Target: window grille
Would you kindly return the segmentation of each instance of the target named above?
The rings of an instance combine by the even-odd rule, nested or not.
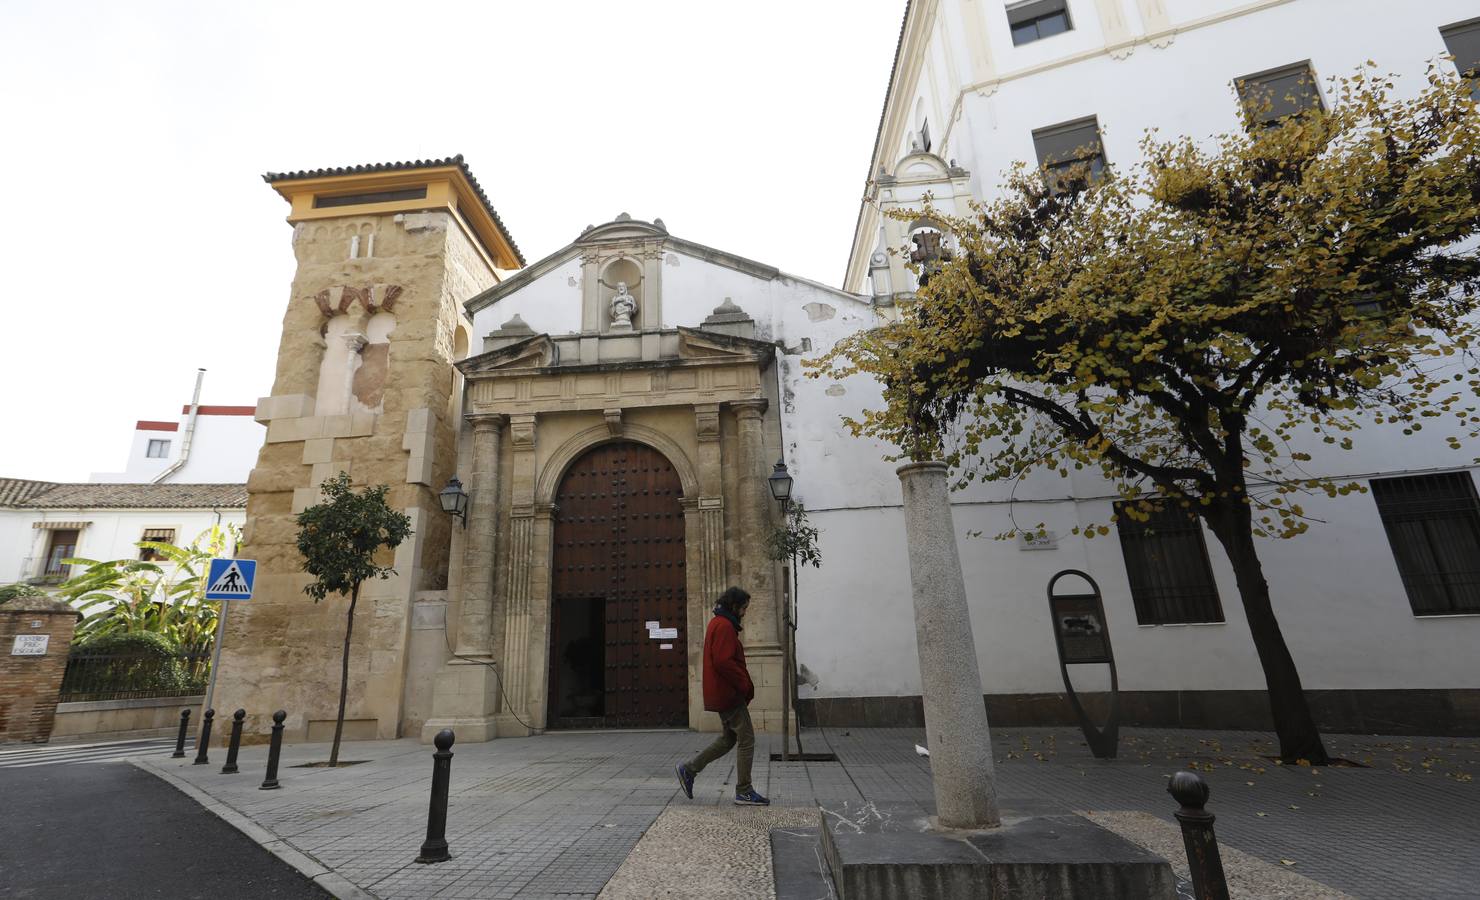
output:
[[[175,529],[171,528],[144,529],[140,542],[174,543],[175,537]],[[143,561],[163,561],[167,559],[164,555],[151,548],[140,548],[140,554],[139,559]]]
[[[1414,614],[1421,616],[1480,612],[1480,504],[1473,479],[1468,471],[1396,478],[1371,479],[1370,486]]]
[[[1308,62],[1303,62],[1243,77],[1236,80],[1238,94],[1251,127],[1267,127],[1276,125],[1289,116],[1307,111],[1323,109],[1319,86]]]
[[[1006,11],[1014,45],[1022,45],[1071,30],[1073,26],[1067,8],[1067,0],[1031,0],[1009,6]]]
[[[1139,624],[1149,625],[1201,623],[1222,623],[1224,617],[1209,560],[1201,523],[1194,514],[1173,502],[1157,502],[1147,522],[1134,519],[1126,512],[1126,503],[1116,503],[1119,535]]]
[[[1446,47],[1462,77],[1469,81],[1472,99],[1480,100],[1480,18],[1470,21],[1449,26],[1440,30]]]
[[[1051,190],[1056,193],[1081,189],[1104,177],[1105,159],[1096,117],[1091,117],[1035,131],[1033,137],[1036,153]]]
[[[62,560],[75,557],[80,531],[71,529],[57,529],[51,531],[50,540],[43,576],[49,579],[58,579],[66,576],[68,567],[63,564]]]

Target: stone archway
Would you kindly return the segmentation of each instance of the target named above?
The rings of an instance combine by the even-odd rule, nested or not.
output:
[[[669,458],[646,444],[618,439],[587,450],[562,471],[555,495],[548,666],[548,727],[679,727],[688,724],[686,525],[680,478]]]

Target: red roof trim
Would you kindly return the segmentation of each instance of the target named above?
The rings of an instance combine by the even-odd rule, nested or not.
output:
[[[239,406],[201,405],[199,409],[199,415],[236,416],[255,416],[256,406]],[[191,405],[187,404],[182,407],[182,414],[189,414]]]
[[[178,423],[157,421],[139,420],[136,424],[136,430],[149,431],[164,431],[173,432],[178,430]]]

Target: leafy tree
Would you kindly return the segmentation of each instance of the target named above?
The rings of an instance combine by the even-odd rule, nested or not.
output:
[[[1229,557],[1266,681],[1283,760],[1328,759],[1272,606],[1255,538],[1289,538],[1306,530],[1310,520],[1297,500],[1303,491],[1339,495],[1364,489],[1351,479],[1308,472],[1312,448],[1351,449],[1361,427],[1390,427],[1409,435],[1442,421],[1450,448],[1477,434],[1476,308],[1480,271],[1473,240],[1480,231],[1480,118],[1465,86],[1434,68],[1416,97],[1395,100],[1393,80],[1373,74],[1369,68],[1333,83],[1334,109],[1303,113],[1275,127],[1259,127],[1246,109],[1247,129],[1201,146],[1189,139],[1144,138],[1140,165],[1092,184],[1084,172],[1071,185],[1016,167],[999,199],[947,224],[958,245],[893,324],[846,340],[826,355],[814,375],[868,373],[882,383],[885,406],[850,422],[854,431],[890,440],[912,459],[943,457],[971,478],[1011,481],[1035,470],[1096,469],[1118,486],[1127,515],[1142,519],[1158,504],[1178,504],[1204,520]]]
[[[373,486],[357,493],[351,488],[349,474],[341,472],[321,484],[324,502],[301,511],[297,518],[299,529],[297,544],[304,561],[303,570],[316,578],[303,590],[317,602],[333,592],[350,598],[342,656],[342,675],[336,724],[329,766],[337,766],[346,704],[353,617],[362,583],[373,578],[385,579],[395,572],[392,567],[377,564],[376,557],[382,549],[394,549],[412,534],[410,517],[390,508],[385,499],[388,489],[386,485]]]
[[[179,648],[201,649],[213,642],[220,603],[204,600],[209,561],[232,549],[239,541],[239,530],[233,525],[213,526],[200,534],[188,547],[165,542],[141,541],[135,545],[162,558],[154,562],[131,559],[100,561],[82,558],[63,560],[66,564],[86,567],[60,587],[58,594],[86,616],[78,626],[75,643],[83,644],[114,633],[155,633]]]

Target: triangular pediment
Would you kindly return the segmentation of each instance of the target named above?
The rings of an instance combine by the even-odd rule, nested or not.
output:
[[[468,378],[514,370],[536,369],[554,365],[558,360],[558,352],[555,344],[547,334],[540,334],[507,346],[456,362],[456,367]]]
[[[679,358],[684,360],[725,361],[756,361],[765,362],[770,360],[774,349],[771,345],[761,341],[709,331],[681,327],[677,329],[679,336]]]

